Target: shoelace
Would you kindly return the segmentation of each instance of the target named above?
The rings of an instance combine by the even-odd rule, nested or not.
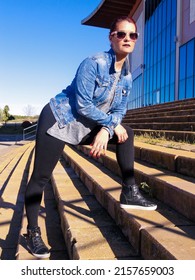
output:
[[[32,238],[33,243],[36,248],[44,247],[44,244],[41,237],[38,233],[35,233],[35,237],[34,235]]]

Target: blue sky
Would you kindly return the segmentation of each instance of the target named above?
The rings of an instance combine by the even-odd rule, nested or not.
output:
[[[41,109],[49,100],[69,84],[74,77],[76,69],[82,60],[89,55],[109,49],[108,29],[82,25],[81,21],[89,15],[101,2],[101,0],[0,0],[0,108],[2,109],[5,105],[9,106],[11,114],[18,114],[25,115],[27,106],[30,105],[33,109],[33,114],[39,114]]]

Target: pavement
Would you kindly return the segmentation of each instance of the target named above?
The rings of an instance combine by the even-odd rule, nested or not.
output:
[[[18,147],[20,147],[24,145],[25,143],[21,141],[18,142],[14,141],[0,141],[0,156],[3,156],[10,152],[12,150]]]

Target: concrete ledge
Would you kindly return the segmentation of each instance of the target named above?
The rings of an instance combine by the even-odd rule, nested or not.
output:
[[[168,148],[161,146],[157,145],[153,145],[137,141],[136,140],[134,145],[135,151],[135,158],[136,160],[146,162],[155,166],[166,169],[173,172],[195,178],[195,153],[190,151],[181,150],[172,148]],[[115,145],[109,145],[109,149],[115,151]]]
[[[135,163],[135,174],[136,180],[138,184],[145,182],[149,185],[154,196],[155,197],[167,205],[171,207],[183,215],[187,218],[195,222],[195,190],[194,186],[195,182],[195,179],[188,180],[181,176],[175,176],[175,174],[161,169],[157,169],[153,166],[148,165],[139,163]],[[120,176],[120,172],[119,167],[116,161],[116,157],[113,152],[107,151],[106,156],[102,156],[99,161],[115,174]],[[82,151],[88,155],[91,148],[90,146],[78,146]]]
[[[69,255],[71,259],[89,259],[107,259],[111,260],[118,259],[140,259],[136,254],[134,249],[128,242],[118,227],[96,200],[95,198],[81,182],[80,179],[73,174],[67,174],[70,172],[70,168],[65,168],[59,163],[58,163],[52,175],[52,182],[61,218],[61,222],[65,240],[68,248]]]
[[[142,256],[147,256],[147,259],[195,259],[195,252],[191,249],[192,243],[195,247],[195,241],[194,236],[188,235],[186,230],[180,231],[179,227],[181,224],[188,229],[194,225],[193,223],[179,215],[177,212],[165,207],[158,203],[158,211],[149,211],[127,210],[121,209],[118,202],[121,188],[119,182],[120,178],[116,177],[113,178],[112,173],[107,170],[102,166],[93,162],[88,158],[84,158],[80,156],[74,151],[67,147],[65,149],[64,156],[69,163],[70,163],[86,186],[93,192],[98,200],[108,212],[121,228],[123,232],[127,237],[135,249],[137,253],[141,253]],[[175,245],[176,250],[173,249],[169,242],[170,237],[163,234],[163,233],[167,227],[175,240]],[[155,247],[155,254],[153,253],[149,255],[150,250],[148,249],[144,251],[145,245],[147,249]],[[191,246],[186,245],[184,236],[187,236],[190,241]],[[161,240],[159,237],[160,228],[164,228],[161,232]],[[143,228],[147,234],[142,234]],[[183,254],[183,250],[190,253]],[[143,249],[141,244],[145,244]]]
[[[25,188],[28,176],[28,172],[30,160],[32,153],[33,145],[27,145],[18,150],[13,158],[13,154],[9,159],[7,163],[6,168],[2,170],[0,182],[1,188],[1,199],[0,203],[1,213],[0,217],[1,233],[2,246],[0,247],[0,251],[1,259],[16,259],[17,254],[18,250],[18,245],[21,228],[21,224],[23,215],[23,195]]]

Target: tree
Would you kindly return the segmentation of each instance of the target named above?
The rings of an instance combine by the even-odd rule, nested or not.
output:
[[[1,108],[0,109],[0,121],[2,121],[3,117],[3,112]]]
[[[2,113],[2,120],[6,123],[9,119],[10,116],[9,111],[10,110],[8,105],[5,105],[5,106]]]

